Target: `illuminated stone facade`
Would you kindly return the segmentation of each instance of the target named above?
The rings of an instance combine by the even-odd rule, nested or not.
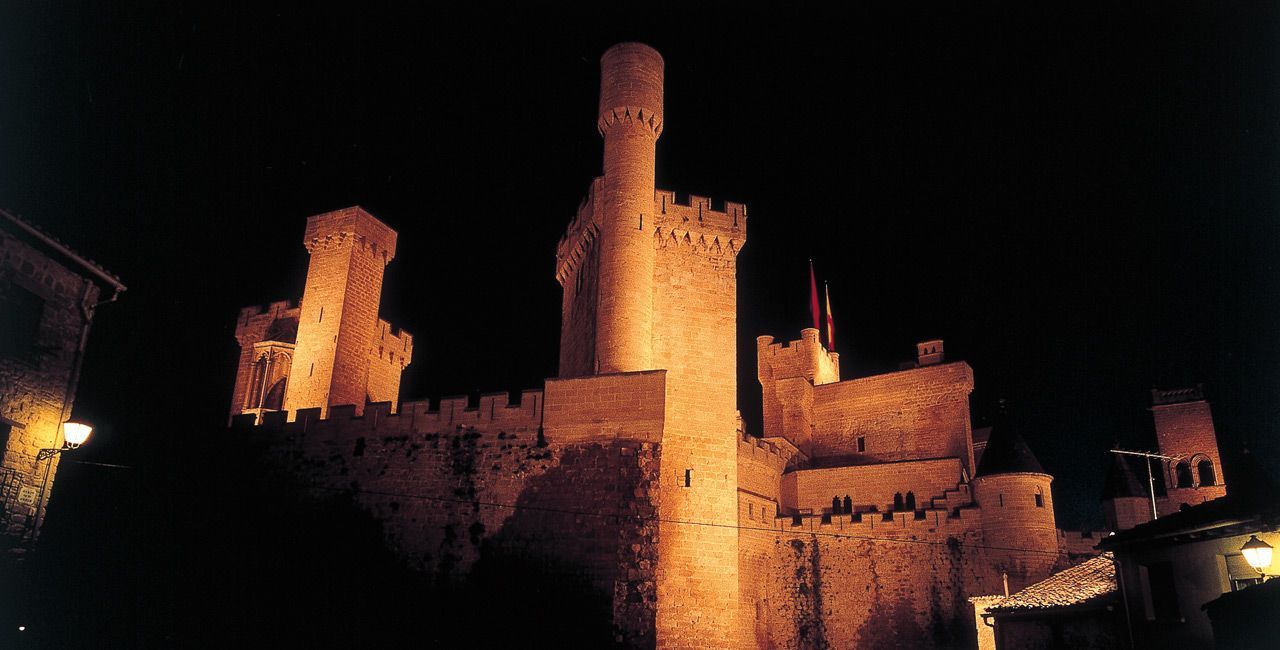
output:
[[[0,547],[11,553],[22,553],[36,541],[46,513],[62,455],[38,460],[40,450],[62,448],[62,424],[70,419],[90,323],[103,294],[111,301],[124,287],[120,281],[48,235],[12,215],[0,211],[0,454]]]
[[[616,642],[633,647],[955,647],[975,643],[972,598],[1034,583],[1091,549],[1096,540],[1056,529],[1051,481],[1015,433],[998,427],[976,455],[968,405],[974,377],[967,363],[946,361],[942,341],[921,342],[913,366],[898,372],[841,381],[838,355],[823,348],[814,329],[788,344],[761,336],[755,353],[764,397],[764,435],[745,434],[736,413],[736,260],[746,241],[747,207],[694,196],[684,202],[654,186],[655,145],[664,128],[663,59],[647,45],[621,44],[604,53],[597,126],[604,140],[604,163],[556,250],[556,276],[563,288],[559,376],[513,400],[504,393],[397,404],[398,372],[411,359],[412,339],[375,319],[382,266],[394,252],[395,234],[358,208],[345,211],[341,227],[323,226],[331,216],[311,217],[306,238],[312,258],[302,302],[242,309],[236,333],[243,350],[231,407],[234,429],[267,450],[275,469],[348,494],[382,524],[387,544],[415,568],[445,582],[463,580],[477,563],[496,558],[545,571],[549,579],[579,580],[610,612]],[[341,232],[339,253],[319,259],[318,232]],[[360,360],[384,371],[337,371]],[[303,390],[299,372],[323,379]]]

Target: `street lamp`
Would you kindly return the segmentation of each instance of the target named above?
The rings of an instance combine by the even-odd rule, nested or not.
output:
[[[1249,565],[1257,571],[1265,581],[1267,577],[1263,570],[1270,566],[1272,561],[1273,547],[1269,544],[1259,539],[1255,533],[1241,548],[1241,551]]]
[[[37,462],[45,461],[65,451],[76,449],[87,441],[93,430],[91,425],[70,421],[63,424],[63,430],[64,446],[60,448],[48,448],[39,450],[37,457]]]

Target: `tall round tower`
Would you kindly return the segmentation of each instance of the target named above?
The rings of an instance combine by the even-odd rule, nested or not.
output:
[[[664,60],[656,50],[639,43],[622,43],[609,48],[601,58],[601,87],[597,125],[604,141],[602,214],[598,218],[602,231],[599,262],[599,291],[597,317],[597,344],[598,374],[652,369],[654,243],[653,239],[656,141],[662,130]]]
[[[1051,488],[1053,477],[1045,472],[1025,442],[1009,425],[1007,416],[1002,412],[998,417],[973,479],[973,496],[980,509],[983,537],[990,556],[1000,571],[1008,573],[1010,590],[1020,589],[1049,575],[1058,559],[1059,545]]]

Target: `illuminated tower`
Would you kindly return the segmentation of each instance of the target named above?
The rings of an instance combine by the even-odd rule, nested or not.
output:
[[[601,88],[597,126],[604,140],[603,176],[594,180],[557,250],[557,277],[563,288],[560,372],[562,378],[656,370],[665,372],[665,402],[661,443],[658,552],[655,584],[657,644],[661,647],[722,647],[751,629],[739,625],[736,388],[736,257],[746,239],[746,206],[729,202],[716,211],[708,198],[692,196],[687,203],[677,203],[673,192],[654,190],[655,146],[663,127],[663,60],[655,50],[641,43],[623,43],[608,49],[601,58]]]
[[[656,142],[662,130],[664,61],[651,47],[636,43],[622,43],[607,50],[601,58],[601,87],[597,127],[604,141],[603,172],[600,188],[602,213],[596,219],[601,229],[596,349],[599,374],[652,369],[654,244],[652,235],[656,222],[654,211]]]
[[[305,288],[298,315],[296,343],[283,406],[296,418],[296,409],[319,407],[325,416],[332,405],[355,404],[357,414],[362,413],[366,401],[373,397],[368,392],[372,348],[379,333],[378,311],[384,270],[395,254],[396,233],[359,206],[314,216],[308,219],[304,240],[310,259]]]

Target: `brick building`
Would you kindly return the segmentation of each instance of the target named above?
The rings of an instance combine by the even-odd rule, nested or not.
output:
[[[61,456],[39,458],[42,449],[60,449],[63,445],[63,424],[70,419],[87,336],[97,306],[114,300],[125,288],[119,279],[40,230],[13,215],[0,210],[0,455],[0,544],[10,553],[21,554],[36,540],[45,517]]]
[[[663,60],[652,48],[628,42],[604,52],[597,126],[604,143],[603,175],[592,182],[556,249],[556,277],[563,288],[559,375],[513,399],[505,393],[398,403],[399,372],[412,358],[413,338],[376,317],[383,267],[395,253],[396,233],[359,207],[310,218],[304,239],[311,261],[301,302],[242,309],[235,333],[242,350],[230,411],[237,434],[265,449],[275,469],[345,492],[381,523],[387,544],[416,569],[447,582],[465,580],[476,563],[497,557],[580,580],[609,613],[615,642],[635,647],[953,647],[974,644],[975,619],[969,598],[1032,585],[1088,552],[1097,540],[1057,529],[1051,479],[1007,421],[975,437],[968,408],[974,373],[965,362],[947,360],[942,340],[921,342],[914,362],[898,372],[842,380],[838,354],[825,349],[813,328],[788,343],[760,336],[756,351],[765,422],[759,436],[743,431],[736,413],[736,262],[747,236],[747,206],[695,196],[684,202],[654,185],[655,143],[664,131]]]

